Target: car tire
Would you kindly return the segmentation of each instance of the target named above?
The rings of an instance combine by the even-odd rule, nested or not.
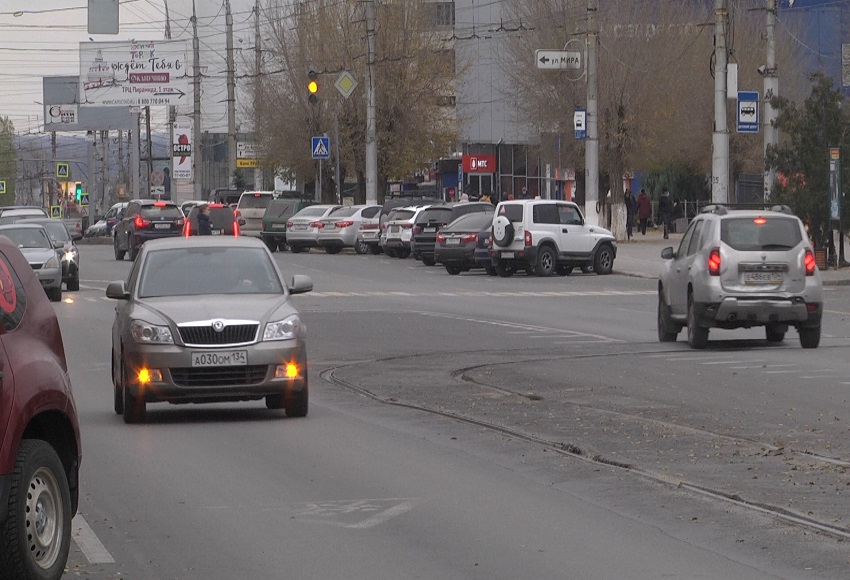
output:
[[[817,348],[819,345],[821,334],[821,327],[819,325],[815,327],[799,327],[798,330],[799,337],[802,348],[807,349]]]
[[[309,395],[306,383],[301,391],[289,391],[284,396],[284,407],[287,417],[304,417],[308,414],[309,402]]]
[[[363,255],[368,253],[370,249],[368,244],[361,240],[357,240],[354,247],[356,254]]]
[[[607,275],[612,273],[615,256],[613,248],[608,244],[602,244],[597,250],[593,262],[593,271],[598,275]]]
[[[406,259],[410,254],[410,250],[406,248],[401,248],[403,249],[398,249],[396,255],[399,259]]]
[[[422,263],[426,266],[435,266],[436,262],[434,258],[432,257],[428,257],[422,256],[422,260],[421,258]]]
[[[79,291],[80,284],[79,275],[79,271],[75,277],[69,279],[66,285],[68,291]]]
[[[62,577],[69,553],[71,538],[71,497],[66,473],[56,452],[47,442],[37,439],[23,439],[20,444],[14,470],[9,478],[9,496],[5,511],[4,523],[0,531],[0,578],[39,579],[57,579]]]
[[[342,246],[336,245],[329,245],[324,247],[325,252],[332,255],[340,253],[342,249]]]
[[[459,275],[462,271],[461,267],[455,264],[445,264],[445,268],[448,274],[453,275]]]
[[[657,332],[659,342],[676,342],[678,334],[681,329],[672,319],[670,315],[670,309],[663,297],[663,293],[659,290],[658,296],[657,317]]]
[[[765,326],[766,340],[771,343],[779,343],[784,340],[788,327],[786,324],[769,324]]]
[[[278,251],[283,252],[287,251],[289,249],[287,243],[283,240],[281,241],[276,242]]]
[[[126,373],[126,369],[122,366],[122,393],[123,397],[122,412],[124,423],[131,424],[140,423],[144,418],[146,410],[146,402],[140,397],[133,396],[127,386]]]
[[[396,250],[392,248],[387,248],[383,251],[387,257],[395,258],[397,255]]]
[[[549,277],[554,273],[557,266],[557,255],[553,247],[549,245],[545,245],[539,248],[535,268],[535,273],[541,277]]]
[[[488,276],[496,276],[497,274],[495,267],[491,266],[485,266],[485,270]]]
[[[693,300],[689,296],[688,305],[687,327],[688,331],[688,343],[691,348],[696,349],[703,349],[707,346],[709,329],[705,327],[699,326],[696,320],[695,308]]]
[[[558,265],[556,269],[556,273],[560,276],[567,276],[571,274],[574,268],[573,266],[562,265]]]
[[[300,246],[290,244],[289,248],[291,252],[296,254],[302,252],[304,248]]]
[[[383,250],[382,249],[379,245],[375,244],[374,245],[370,245],[369,249],[372,255],[377,255],[381,254]]]
[[[507,264],[502,262],[497,262],[495,267],[496,272],[499,277],[507,278],[513,276],[516,271],[516,266],[512,264]]]
[[[512,222],[505,216],[497,216],[493,222],[493,238],[494,242],[497,246],[504,247],[509,246],[513,240],[515,231]]]
[[[130,261],[135,261],[137,257],[138,253],[138,248],[134,245],[136,244],[128,242],[128,256]]]
[[[62,294],[61,281],[60,286],[55,288],[48,289],[48,296],[51,302],[61,302],[62,298]]]
[[[113,242],[114,250],[114,255],[115,259],[119,261],[123,260],[125,255],[125,251],[119,249],[118,239],[116,235]]]
[[[277,251],[278,247],[278,245],[276,241],[272,239],[265,239],[264,242],[267,247],[269,251],[273,253]]]

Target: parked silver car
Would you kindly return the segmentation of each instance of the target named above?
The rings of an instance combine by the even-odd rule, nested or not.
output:
[[[706,347],[710,328],[734,329],[764,326],[768,343],[782,342],[790,325],[796,327],[803,348],[816,348],[820,341],[823,298],[821,277],[803,223],[785,206],[775,206],[768,210],[734,210],[720,204],[707,207],[692,221],[675,252],[672,247],[665,248],[661,255],[665,260],[659,277],[657,323],[659,341],[674,341],[682,328],[687,327],[689,345],[697,349]]]
[[[377,217],[381,209],[381,205],[358,205],[339,208],[327,217],[321,219],[317,237],[317,244],[330,254],[335,254],[347,247],[355,247],[361,224],[365,221],[370,224],[373,220],[377,224]]]
[[[395,214],[389,217],[385,224],[386,228],[386,237],[383,243],[384,251],[389,257],[407,258],[411,252],[412,228],[420,212],[431,206],[411,206],[396,210]]]
[[[287,287],[269,250],[259,239],[228,236],[196,236],[149,241],[143,246],[128,280],[111,282],[105,291],[108,298],[119,300],[112,330],[112,378],[114,386],[114,409],[128,423],[141,421],[150,402],[195,403],[264,399],[268,409],[285,409],[287,416],[306,416],[308,409],[308,386],[305,327],[288,296],[312,290],[310,277],[295,275]]]
[[[322,219],[329,216],[335,211],[344,206],[338,205],[313,205],[303,209],[287,220],[286,229],[286,242],[292,252],[297,253],[307,250],[318,245],[318,233]]]
[[[54,243],[43,226],[38,224],[30,224],[16,223],[14,224],[0,226],[0,234],[9,238],[21,251],[41,283],[51,301],[57,302],[62,300],[62,267],[56,250],[63,247],[63,242]]]

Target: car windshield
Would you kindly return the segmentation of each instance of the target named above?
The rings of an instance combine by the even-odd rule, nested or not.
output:
[[[47,231],[49,236],[52,240],[66,242],[72,240],[64,223],[59,220],[44,220],[44,222],[40,223]]]
[[[253,194],[249,193],[244,193],[240,198],[238,205],[240,209],[245,208],[265,208],[269,205],[273,198],[272,194],[263,194],[257,193]]]
[[[724,219],[721,223],[721,240],[734,249],[740,251],[765,251],[790,249],[798,245],[802,240],[799,223],[796,219],[783,217],[745,217]]]
[[[38,248],[45,249],[52,248],[52,244],[48,238],[46,232],[43,228],[37,228],[29,227],[27,228],[11,228],[0,231],[1,234],[11,239],[14,244],[20,248]]]
[[[167,219],[173,219],[182,218],[185,216],[180,209],[175,205],[167,205],[163,206],[155,205],[146,205],[141,207],[141,215],[148,219],[154,218]]]
[[[462,216],[454,221],[441,231],[448,232],[476,232],[481,231],[491,226],[492,222],[492,214],[483,212],[474,212]]]
[[[343,217],[348,217],[354,215],[360,209],[350,206],[343,206],[332,212],[329,216],[334,218]]]
[[[266,251],[262,248],[191,247],[187,248],[157,250],[149,252],[138,274],[138,294],[140,298],[171,296],[189,296],[215,294],[282,294],[284,290],[276,271]]]

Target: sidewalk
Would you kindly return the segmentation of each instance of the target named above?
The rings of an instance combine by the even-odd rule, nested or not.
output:
[[[630,242],[622,240],[617,242],[617,257],[614,263],[614,273],[650,279],[657,279],[662,262],[661,251],[666,247],[671,246],[677,250],[683,234],[670,234],[669,239],[665,240],[661,230],[648,230],[645,237],[637,233]],[[821,270],[821,274],[824,285],[850,285],[850,267],[835,269],[831,267],[827,270]]]

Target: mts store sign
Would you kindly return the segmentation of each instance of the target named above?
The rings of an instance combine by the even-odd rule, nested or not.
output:
[[[479,155],[462,155],[462,165],[464,173],[496,173],[496,156],[488,154],[481,154]]]

